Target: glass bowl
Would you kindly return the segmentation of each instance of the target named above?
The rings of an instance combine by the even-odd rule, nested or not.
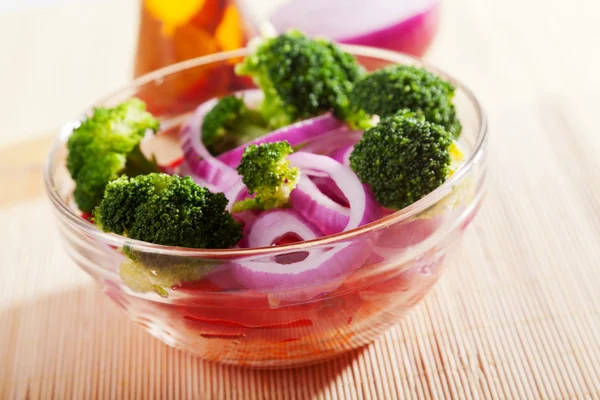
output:
[[[445,260],[478,210],[483,198],[484,162],[487,127],[485,116],[473,94],[461,84],[438,70],[411,57],[390,51],[357,46],[344,46],[368,71],[397,63],[421,65],[454,82],[457,87],[455,102],[463,127],[460,145],[465,154],[464,163],[441,187],[410,206],[357,229],[309,241],[264,248],[218,250],[188,249],[155,245],[102,232],[82,217],[72,199],[73,183],[66,168],[66,142],[78,119],[65,125],[48,156],[44,174],[46,190],[57,216],[58,225],[70,257],[102,286],[106,294],[151,334],[168,344],[207,359],[228,364],[271,368],[303,365],[320,361],[369,343],[395,323],[429,291],[441,275]],[[153,151],[161,164],[180,157],[177,141],[177,130],[199,103],[213,97],[253,87],[251,80],[234,76],[233,67],[249,50],[241,49],[185,61],[141,77],[122,90],[100,101],[97,105],[111,106],[133,96],[144,98],[150,111],[161,120],[161,133],[150,140],[144,151]],[[120,268],[131,268],[133,262],[122,254],[124,246],[159,275],[169,266],[187,265],[201,272],[197,280],[168,288],[163,292],[136,293],[125,285],[119,274]],[[262,275],[263,267],[278,263],[289,275],[274,282]],[[317,268],[314,273],[300,273],[294,264],[309,257]]]

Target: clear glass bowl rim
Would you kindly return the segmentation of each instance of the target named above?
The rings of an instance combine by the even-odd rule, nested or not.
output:
[[[303,242],[268,247],[244,249],[201,249],[159,245],[100,231],[96,226],[86,221],[70,209],[54,188],[54,180],[51,172],[54,159],[61,146],[66,140],[71,130],[73,120],[64,125],[49,152],[44,167],[44,184],[48,196],[63,218],[76,229],[108,244],[121,247],[127,244],[143,251],[181,257],[210,258],[241,257],[276,252],[305,250],[311,247],[330,244],[352,239],[366,233],[406,220],[432,206],[447,195],[455,184],[468,175],[475,164],[483,157],[488,138],[488,126],[486,114],[472,91],[459,81],[441,70],[422,60],[403,53],[370,47],[354,45],[339,45],[346,51],[354,55],[379,59],[400,64],[410,61],[414,64],[420,65],[452,82],[457,88],[464,93],[475,108],[480,123],[475,144],[471,153],[465,162],[450,178],[434,191],[411,205],[373,222],[351,230]],[[160,79],[165,76],[188,69],[233,58],[247,56],[251,51],[248,47],[235,50],[216,53],[180,62],[157,70],[137,78],[124,87],[100,99],[80,115],[85,115],[92,107],[100,105],[121,93]]]

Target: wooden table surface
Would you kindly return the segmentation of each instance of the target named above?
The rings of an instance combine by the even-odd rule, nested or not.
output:
[[[281,371],[261,371],[210,364],[164,345],[135,326],[95,288],[91,280],[70,261],[62,249],[50,208],[41,189],[41,162],[52,138],[48,135],[0,149],[0,242],[4,246],[0,259],[0,398],[210,398],[325,398],[329,399],[454,398],[534,399],[600,398],[600,174],[599,81],[600,9],[597,2],[513,0],[498,1],[458,0],[445,2],[441,32],[427,58],[473,87],[488,110],[491,134],[487,200],[437,287],[399,324],[370,346],[315,367]]]

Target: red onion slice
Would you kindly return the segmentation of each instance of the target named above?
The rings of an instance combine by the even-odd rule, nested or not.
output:
[[[292,165],[299,168],[305,174],[310,176],[312,171],[326,172],[333,179],[348,201],[350,206],[349,220],[343,230],[346,231],[360,226],[378,219],[380,215],[380,208],[369,188],[361,183],[359,179],[353,171],[330,157],[309,153],[301,151],[291,154],[288,158]],[[320,219],[321,215],[319,215],[320,207],[313,207],[311,215],[303,215],[308,219],[313,221]],[[331,203],[335,204],[339,207],[333,200],[329,199]]]
[[[358,179],[353,171],[328,157],[302,152],[298,152],[289,156],[290,163],[302,169],[302,174],[298,187],[292,191],[294,209],[274,210],[260,214],[248,227],[244,243],[250,247],[269,246],[286,234],[293,233],[303,240],[319,237],[322,233],[352,229],[379,217],[380,209],[371,193]],[[238,261],[232,270],[232,276],[244,287],[267,291],[278,299],[284,293],[286,300],[307,300],[335,290],[341,283],[343,278],[363,265],[371,252],[375,234],[351,241],[325,245],[276,254],[249,257]],[[316,173],[320,175],[325,173],[333,179],[349,202],[350,208],[341,206],[320,192],[308,176]]]
[[[185,161],[178,166],[174,173],[180,176],[190,176],[194,181],[194,182],[200,186],[208,188],[212,193],[218,192],[217,188],[209,183],[205,180],[194,173],[188,163]]]
[[[256,144],[268,143],[285,140],[289,142],[291,146],[296,146],[315,138],[327,134],[331,134],[344,127],[344,123],[336,118],[331,113],[327,113],[320,116],[303,120],[276,130],[226,152],[217,157],[219,161],[231,167],[237,167],[241,160],[245,148],[251,145]]]
[[[350,209],[341,205],[334,201],[319,190],[317,186],[306,175],[301,175],[298,185],[295,190],[291,191],[290,199],[293,209],[297,211],[306,218],[311,221],[326,235],[334,234],[343,231],[348,224],[350,215]]]
[[[232,273],[235,280],[244,287],[278,293],[282,291],[290,293],[294,297],[300,296],[304,299],[312,298],[326,292],[331,292],[338,287],[344,277],[361,267],[372,250],[372,240],[359,239],[352,242],[339,243],[290,252],[283,252],[278,254],[261,257],[254,256],[245,260],[239,260],[237,265],[233,267]],[[289,292],[291,289],[298,292]]]
[[[223,163],[210,154],[208,150],[202,142],[201,131],[202,121],[204,117],[216,103],[218,99],[214,99],[201,104],[196,110],[193,115],[182,128],[180,132],[180,139],[185,158],[192,172],[200,178],[217,188],[221,191],[225,192],[239,181],[239,177],[236,170]]]
[[[331,155],[331,157],[345,166],[349,167],[350,165],[350,156],[354,147],[354,145],[346,145],[348,146],[341,147],[334,151]]]
[[[247,235],[247,243],[249,248],[266,247],[276,244],[277,240],[286,235],[291,233],[296,235],[303,241],[311,240],[323,235],[316,226],[306,220],[299,214],[292,210],[280,210],[278,209],[261,213],[253,223]]]
[[[328,197],[337,203],[344,207],[349,207],[349,204],[342,191],[338,188],[336,183],[332,179],[327,176],[325,177],[311,176],[310,178],[312,182],[316,185],[320,192]]]
[[[240,180],[236,170],[219,160],[210,153],[202,141],[202,123],[205,116],[214,106],[218,102],[218,98],[214,98],[199,105],[192,116],[182,128],[180,132],[180,140],[184,156],[191,171],[199,178],[214,186],[220,191],[226,192]],[[234,93],[237,97],[242,97],[248,107],[253,108],[257,106],[263,99],[263,92],[257,89],[252,89]]]
[[[238,179],[239,180],[224,193],[229,202],[226,208],[227,211],[231,211],[234,203],[239,200],[243,197],[247,197],[248,193],[245,185],[239,177]]]
[[[340,129],[314,139],[307,143],[301,150],[306,152],[331,156],[341,148],[353,147],[357,143],[359,142],[363,135],[363,131],[353,131],[346,127]]]

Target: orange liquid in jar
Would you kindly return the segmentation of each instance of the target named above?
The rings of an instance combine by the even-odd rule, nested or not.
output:
[[[141,6],[140,25],[134,75],[139,76],[168,65],[189,59],[221,51],[236,49],[244,46],[248,39],[242,18],[235,1],[229,0],[143,0]]]
[[[136,77],[175,63],[218,52],[237,49],[245,46],[248,40],[248,31],[235,0],[142,0],[140,11],[140,23],[134,73]],[[223,94],[235,79],[229,68],[205,66],[191,69],[174,77],[166,77],[163,84],[163,97],[159,99],[146,96],[143,89],[136,95],[147,103],[149,111],[154,112],[176,111],[181,108],[187,108],[190,103],[203,101],[202,94],[208,92],[214,95]],[[225,74],[222,70],[230,71]]]

